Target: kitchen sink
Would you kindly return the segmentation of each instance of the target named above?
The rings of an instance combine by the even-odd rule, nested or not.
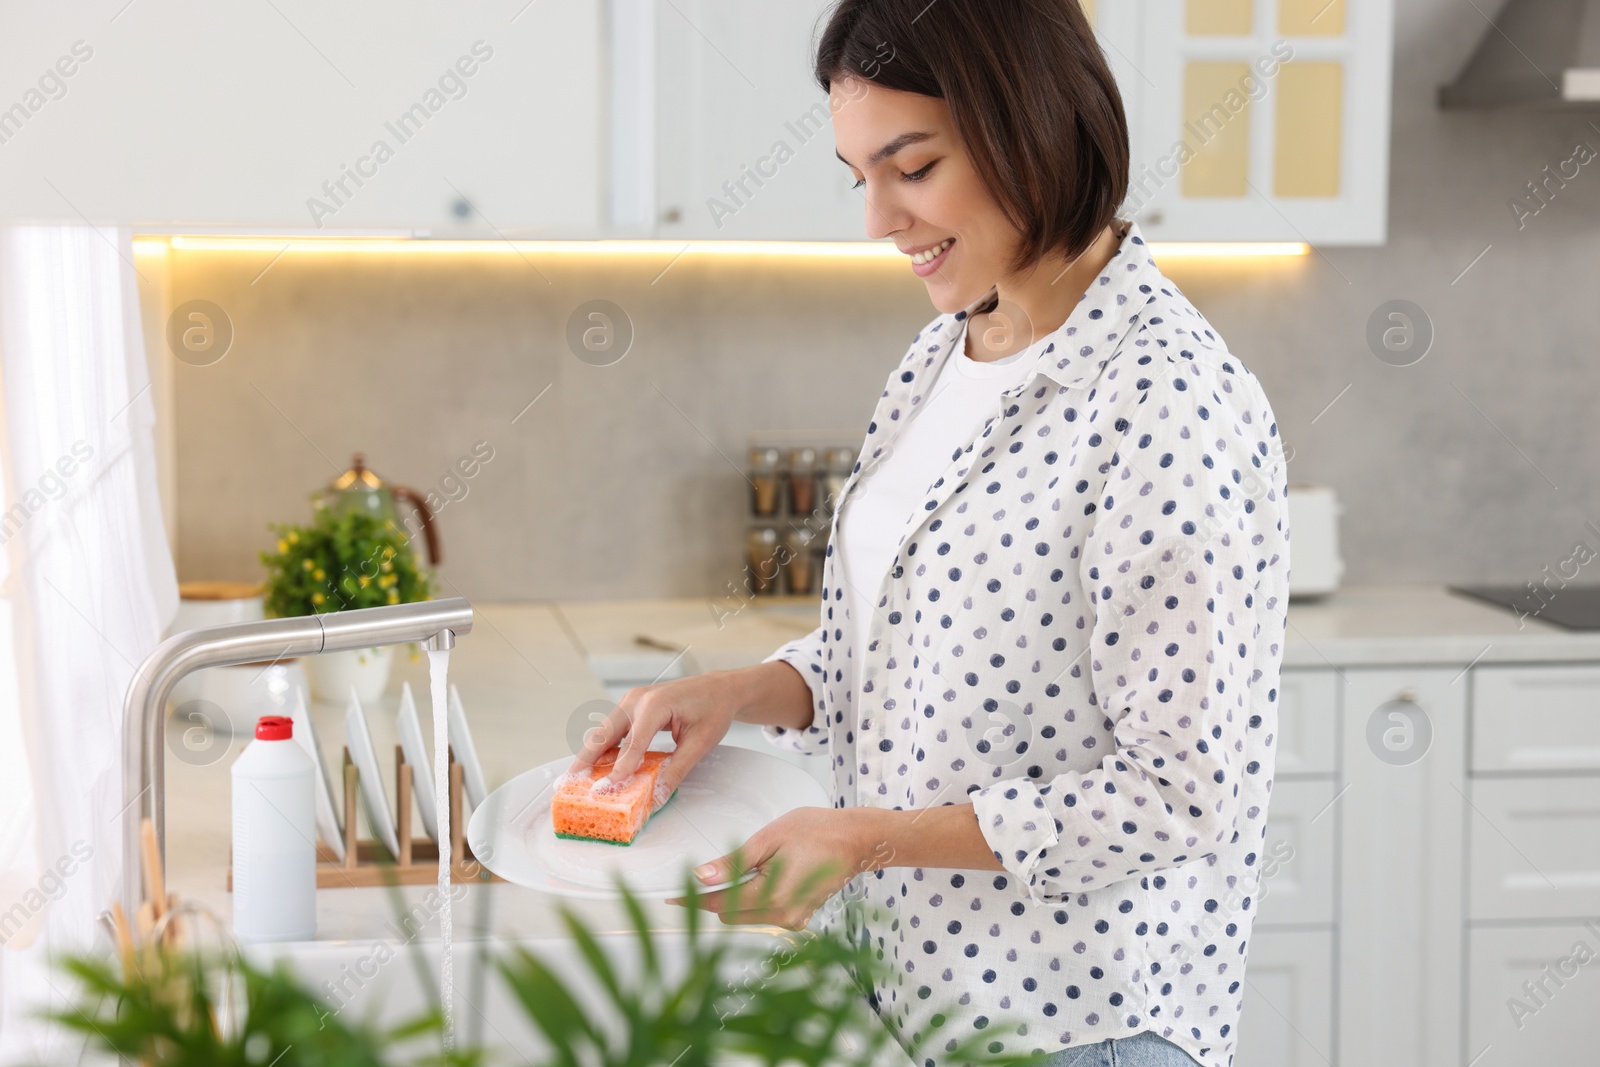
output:
[[[252,963],[266,968],[280,962],[323,995],[333,1014],[387,1028],[412,1018],[434,1006],[438,997],[440,942],[434,939],[406,939],[402,927],[391,926],[392,936],[377,939],[247,946],[244,951]],[[576,943],[569,938],[458,940],[453,948],[455,1030],[457,1047],[477,1045],[491,1050],[494,1061],[537,1064],[549,1061],[548,1048],[492,962],[519,947],[534,954],[562,979],[565,988],[593,1019],[621,1025]],[[735,943],[738,960],[727,964],[728,987],[736,990],[741,982],[759,981],[760,960],[796,935],[773,927],[719,929],[709,915],[704,937],[727,937]],[[638,958],[635,935],[627,930],[596,933],[596,939],[622,975],[637,974]],[[682,977],[688,963],[687,940],[660,929],[655,938],[662,969],[669,983]],[[908,1058],[892,1040],[879,1060],[883,1067],[907,1067]],[[733,1065],[760,1061],[728,1058],[717,1062]]]

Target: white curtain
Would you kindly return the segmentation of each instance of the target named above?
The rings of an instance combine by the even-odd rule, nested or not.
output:
[[[123,697],[136,667],[155,646],[177,607],[176,576],[163,531],[156,479],[152,403],[139,314],[136,270],[129,233],[83,226],[0,226],[0,779],[0,1062],[71,1062],[81,1044],[33,1018],[40,1008],[64,1008],[64,984],[49,957],[95,947],[96,917],[119,894],[121,863]]]

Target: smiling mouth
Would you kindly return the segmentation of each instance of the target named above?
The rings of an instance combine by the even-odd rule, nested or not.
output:
[[[922,265],[933,261],[954,243],[954,238],[947,238],[938,245],[924,251],[913,254],[909,257],[914,265]]]
[[[914,272],[920,276],[926,276],[932,274],[945,257],[955,242],[955,238],[948,238],[932,248],[912,254],[909,258]]]

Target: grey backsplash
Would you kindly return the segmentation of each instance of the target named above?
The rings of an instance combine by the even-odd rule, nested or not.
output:
[[[232,352],[211,368],[175,367],[177,539],[181,577],[255,579],[267,521],[304,519],[308,495],[361,449],[381,475],[435,492],[476,441],[488,441],[495,457],[441,513],[444,591],[483,600],[720,596],[739,577],[747,488],[739,472],[749,442],[767,436],[858,443],[887,373],[934,311],[903,262],[743,260],[686,256],[657,278],[667,259],[388,256],[286,255],[258,277],[270,254],[174,253],[168,301],[208,298],[226,309],[237,331]],[[1443,113],[1432,99],[1485,29],[1481,16],[1449,0],[1398,4],[1389,245],[1375,249],[1324,249],[1303,260],[1233,264],[1168,262],[1164,268],[1266,386],[1293,457],[1290,480],[1334,486],[1345,505],[1341,533],[1349,583],[1532,579],[1566,557],[1600,511],[1600,419],[1600,160],[1587,166],[1520,230],[1509,202],[1582,141],[1600,148],[1600,114]],[[630,354],[610,368],[584,365],[565,347],[568,313],[595,297],[623,306],[637,330]],[[1369,315],[1396,297],[1419,303],[1437,332],[1427,358],[1405,369],[1380,363],[1364,341]]]

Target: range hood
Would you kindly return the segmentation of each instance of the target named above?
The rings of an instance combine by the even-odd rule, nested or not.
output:
[[[1491,25],[1486,26],[1483,40],[1454,82],[1440,88],[1438,96],[1441,108],[1600,108],[1600,0],[1507,0]]]

